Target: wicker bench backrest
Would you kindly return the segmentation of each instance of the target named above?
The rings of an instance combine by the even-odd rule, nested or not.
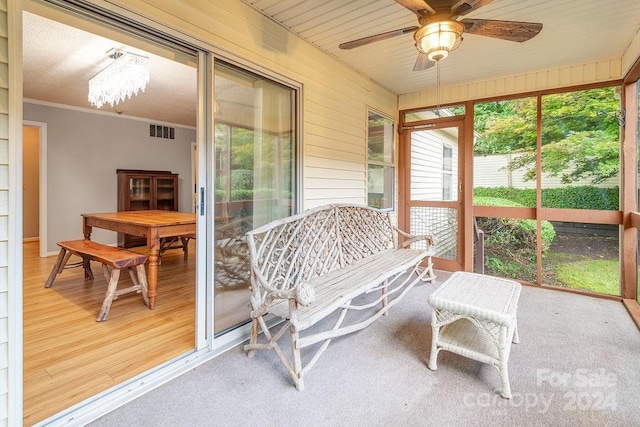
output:
[[[388,248],[396,247],[395,235],[389,213],[364,206],[335,204],[309,210],[297,215],[274,221],[247,233],[247,241],[251,256],[252,274],[259,274],[264,282],[272,289],[287,290],[295,285],[351,264],[356,261]],[[255,278],[253,278],[254,292],[261,293],[255,286]]]

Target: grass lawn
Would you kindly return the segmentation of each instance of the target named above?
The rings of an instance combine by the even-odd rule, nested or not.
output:
[[[558,286],[592,291],[603,294],[620,296],[620,284],[618,252],[618,237],[579,235],[560,235],[555,236],[553,243],[548,251],[543,255],[542,266],[542,283],[546,285]],[[485,245],[485,273],[536,283],[536,266],[534,261],[527,259],[521,254],[514,250],[505,250],[505,245]]]
[[[558,282],[568,287],[576,289],[585,289],[600,293],[614,295],[620,295],[619,264],[619,260],[598,259],[596,260],[586,260],[574,262],[565,262],[555,267],[555,275]]]

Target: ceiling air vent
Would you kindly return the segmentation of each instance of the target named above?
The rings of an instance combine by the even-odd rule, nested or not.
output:
[[[152,138],[170,139],[173,140],[175,139],[175,128],[167,126],[151,124],[149,126],[149,136]]]

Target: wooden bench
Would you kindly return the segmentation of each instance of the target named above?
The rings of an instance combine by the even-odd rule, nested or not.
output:
[[[434,239],[431,235],[411,236],[394,227],[391,213],[363,206],[334,204],[309,210],[303,213],[272,222],[246,233],[251,263],[251,287],[250,312],[252,327],[250,342],[243,348],[250,357],[258,349],[273,349],[293,379],[298,390],[304,389],[304,376],[316,362],[333,338],[345,335],[365,328],[395,305],[417,282],[434,280],[431,257],[434,253]],[[307,330],[338,310],[336,322],[327,329],[300,336],[302,332]],[[288,329],[290,333],[292,354],[290,362],[277,343]],[[302,359],[301,349],[322,342],[304,365]],[[284,321],[272,335],[267,324],[269,314]],[[343,324],[349,310],[360,310],[360,318]],[[263,331],[266,343],[258,343],[259,328]],[[375,291],[380,292],[367,297],[363,296]],[[399,245],[399,235],[405,240]]]
[[[112,301],[116,299],[121,295],[133,292],[141,293],[146,306],[150,306],[147,294],[147,282],[144,264],[147,260],[147,256],[126,249],[109,246],[88,240],[72,240],[57,243],[61,248],[56,262],[45,284],[46,289],[51,287],[56,277],[64,270],[71,255],[75,255],[82,258],[81,264],[84,269],[85,278],[92,279],[94,278],[89,261],[96,261],[102,263],[104,276],[108,286],[101,310],[96,320],[103,321],[107,319]],[[121,270],[127,268],[133,282],[133,286],[118,290],[117,287]]]

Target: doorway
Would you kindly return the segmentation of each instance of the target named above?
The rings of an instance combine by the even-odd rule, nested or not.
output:
[[[81,268],[66,270],[56,277],[53,287],[48,289],[43,286],[55,263],[58,241],[82,238],[81,212],[111,212],[117,210],[117,168],[173,170],[181,177],[180,210],[192,212],[191,180],[192,172],[191,143],[196,140],[197,84],[198,65],[197,60],[125,34],[119,40],[117,31],[83,20],[81,27],[77,17],[66,17],[58,11],[55,21],[46,13],[23,12],[24,63],[23,67],[25,131],[39,141],[38,149],[24,141],[25,158],[39,156],[39,201],[35,204],[42,220],[35,228],[31,219],[24,218],[25,225],[36,229],[40,243],[26,241],[23,246],[23,402],[24,424],[29,425],[69,412],[71,408],[156,368],[193,353],[196,345],[196,303],[196,277],[197,251],[192,240],[188,259],[184,260],[181,251],[169,251],[163,255],[163,265],[159,277],[158,307],[149,311],[136,295],[123,296],[113,303],[108,320],[95,322],[107,288],[102,275],[97,273],[94,280],[85,279]],[[86,91],[87,76],[79,74],[79,69],[92,72],[88,66],[73,68],[76,60],[86,61],[88,54],[62,58],[62,50],[48,48],[46,44],[61,33],[65,35],[62,45],[88,44],[90,54],[103,54],[106,46],[118,45],[150,56],[151,67],[159,63],[171,81],[177,81],[185,70],[191,83],[187,102],[164,102],[162,106],[167,116],[142,117],[133,114],[147,96],[160,94],[169,97],[180,89],[170,85],[158,90],[159,74],[154,73],[146,92],[112,108],[91,108],[85,96],[73,98],[72,93],[77,87]],[[33,59],[44,61],[48,55],[40,49],[56,52],[56,77],[41,75],[53,68],[44,63],[34,64]],[[94,238],[104,244],[116,245],[116,233],[101,231]],[[150,126],[168,128],[168,139],[150,135]],[[90,65],[102,69],[112,60],[106,58]],[[128,287],[130,279],[123,274],[118,287]],[[35,207],[24,207],[24,215],[33,214]],[[191,122],[182,119],[184,111],[190,113]],[[39,91],[45,80],[50,92]],[[34,191],[30,179],[24,191]],[[65,84],[63,79],[73,79],[75,84]],[[74,99],[79,99],[86,104],[76,105]]]
[[[435,121],[431,124],[403,128],[400,136],[401,144],[401,158],[404,163],[403,178],[400,182],[400,192],[405,202],[400,205],[401,226],[413,234],[434,234],[437,240],[435,262],[436,268],[452,271],[462,270],[464,265],[463,230],[463,201],[462,192],[464,151],[461,147],[463,140],[463,119]]]
[[[46,206],[47,194],[46,178],[47,170],[47,123],[28,121],[23,121],[23,128],[23,242],[37,242],[39,257],[47,257],[47,228],[46,224],[47,210]]]

